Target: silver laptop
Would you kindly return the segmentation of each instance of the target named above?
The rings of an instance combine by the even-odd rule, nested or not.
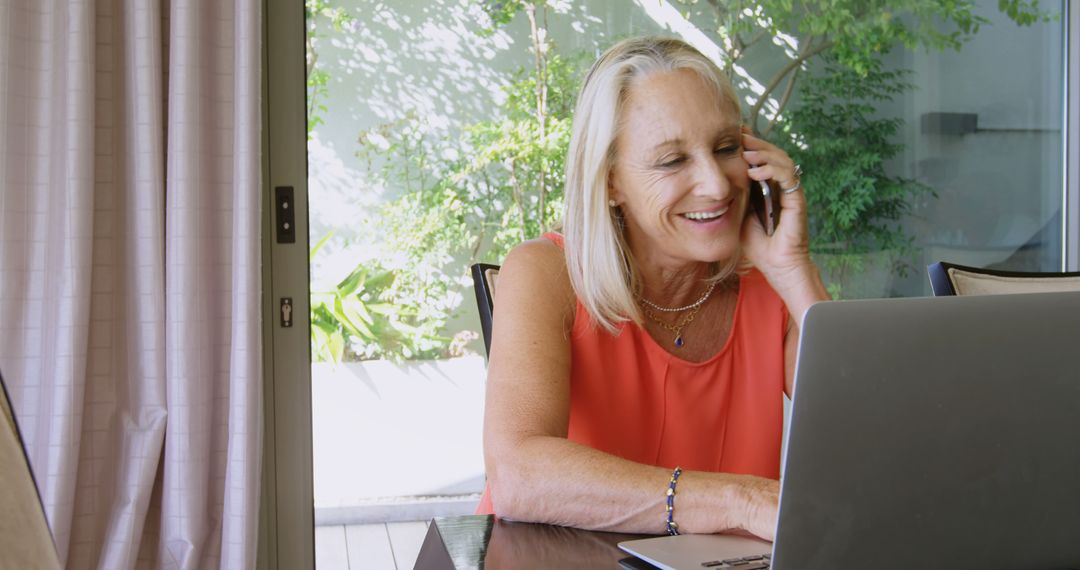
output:
[[[814,305],[805,318],[797,362],[796,382],[775,545],[744,538],[716,536],[664,537],[619,543],[622,549],[663,569],[690,570],[770,567],[775,570],[948,568],[955,569],[1041,569],[1080,568],[1080,292],[831,302]]]

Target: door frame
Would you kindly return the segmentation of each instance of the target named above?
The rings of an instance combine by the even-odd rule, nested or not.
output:
[[[257,567],[261,569],[315,569],[314,539],[309,299],[309,259],[306,130],[305,31],[304,0],[264,0],[263,83],[263,261],[264,421],[263,460]],[[279,243],[276,238],[275,191],[279,187],[292,187],[295,243]],[[278,308],[282,298],[292,298],[292,327],[283,327]]]
[[[1064,131],[1063,152],[1064,179],[1063,184],[1062,248],[1063,254],[1062,269],[1066,271],[1080,271],[1080,54],[1080,6],[1074,1],[1063,0],[1065,53],[1064,60],[1064,100],[1065,116],[1063,122]]]

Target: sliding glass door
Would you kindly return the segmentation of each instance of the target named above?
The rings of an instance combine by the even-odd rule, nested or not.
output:
[[[1062,2],[1017,5],[1003,13],[995,0],[943,4],[928,1],[917,11],[863,13],[866,2],[847,2],[858,25],[831,24],[819,2],[769,2],[734,11],[728,3],[657,0],[379,2],[366,0],[307,0],[287,6],[267,2],[267,371],[267,535],[276,541],[262,559],[294,566],[313,557],[312,535],[318,538],[321,567],[344,567],[370,549],[371,558],[406,563],[431,516],[471,513],[484,486],[481,436],[486,361],[467,267],[474,262],[498,263],[512,245],[558,227],[562,202],[562,168],[577,85],[591,60],[614,42],[633,35],[662,34],[685,38],[729,72],[741,97],[746,122],[758,133],[785,147],[804,169],[815,255],[834,298],[928,295],[925,265],[937,261],[1024,271],[1059,271],[1076,262],[1076,137],[1075,78],[1076,15]],[[386,545],[363,539],[382,527]],[[293,242],[280,239],[287,221],[295,233]],[[883,37],[906,37],[910,43],[881,44]]]

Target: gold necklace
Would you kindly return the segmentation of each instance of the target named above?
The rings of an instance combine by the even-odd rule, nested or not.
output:
[[[708,299],[720,281],[713,281],[704,294],[698,300],[691,304],[681,307],[672,308],[662,307],[652,302],[640,295],[638,295],[638,299],[647,306],[658,311],[672,313],[676,313],[699,307]]]
[[[675,347],[680,348],[684,346],[685,342],[681,331],[692,322],[701,308],[701,304],[693,307],[687,315],[677,324],[671,324],[662,320],[647,307],[643,307],[645,314],[666,330],[670,331],[675,335],[674,342]]]

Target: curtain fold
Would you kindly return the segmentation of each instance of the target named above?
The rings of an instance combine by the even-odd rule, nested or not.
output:
[[[60,555],[68,568],[254,568],[261,447],[260,196],[260,144],[261,4],[255,0],[190,1],[186,0],[0,0],[0,316],[0,361],[27,444]]]

